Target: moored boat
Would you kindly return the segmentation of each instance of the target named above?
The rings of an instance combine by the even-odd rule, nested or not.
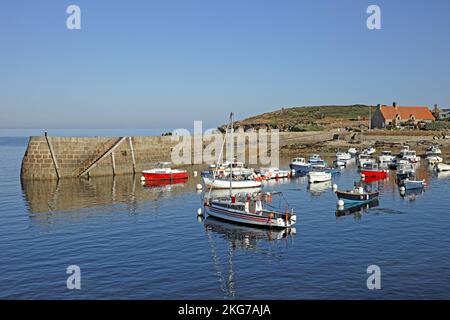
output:
[[[439,147],[440,146],[434,145],[430,146],[426,149],[426,156],[434,155],[438,155],[442,154],[442,152]]]
[[[350,153],[346,152],[337,152],[336,155],[336,159],[339,160],[346,161],[350,160],[352,156],[351,155]]]
[[[355,157],[358,152],[356,148],[352,147],[348,149],[348,153],[353,157]]]
[[[246,180],[234,182],[232,170],[229,175],[228,183],[221,179],[215,179],[215,174],[211,177],[203,177],[204,181],[209,187],[209,191],[204,198],[204,206],[207,214],[216,218],[231,222],[256,226],[274,228],[292,228],[296,223],[296,215],[291,207],[291,210],[285,199],[281,193],[248,193],[244,196],[240,196],[233,194],[233,188],[240,186]],[[225,197],[214,197],[211,193],[215,183],[216,187],[218,180],[222,186],[229,188],[229,195]],[[230,129],[231,140],[230,138],[231,159],[233,157],[234,142],[233,135],[233,113],[231,113],[229,126],[227,124],[226,132]],[[274,195],[280,196],[280,200],[284,200],[285,207],[283,212],[280,208],[275,208],[271,201]],[[256,185],[262,182],[248,179],[247,183],[253,182]],[[209,186],[205,179],[209,179]],[[248,184],[244,185],[248,189]]]
[[[298,157],[292,160],[289,166],[291,170],[293,170],[298,174],[304,174],[308,173],[311,169],[311,164],[307,163],[305,159],[306,158]]]
[[[413,177],[415,173],[415,169],[414,168],[410,162],[406,160],[399,160],[397,164],[397,170],[396,174],[397,178],[397,181],[401,181],[407,178]]]
[[[344,191],[338,190],[337,189],[336,194],[339,200],[343,200],[345,204],[346,203],[361,203],[373,201],[373,200],[378,198],[379,194],[379,191],[370,191],[364,190],[364,188],[360,186],[355,186],[354,188],[348,191]]]
[[[235,189],[250,188],[257,188],[262,186],[262,182],[255,179],[250,176],[235,176],[231,179],[225,178],[216,178],[209,176],[203,176],[202,178],[204,183],[206,187],[214,189],[228,189],[231,187]]]
[[[281,170],[278,168],[261,168],[260,171],[261,175],[265,177],[267,179],[277,179],[286,178],[290,176],[290,172],[285,170]]]
[[[188,174],[186,170],[173,169],[169,167],[170,162],[160,162],[157,168],[142,171],[142,176],[144,180],[173,180],[188,179]]]
[[[358,156],[358,166],[361,167],[365,164],[368,163],[375,163],[375,159],[374,159],[369,155],[365,153],[363,153]]]
[[[222,199],[218,198],[212,199],[205,199],[204,204],[207,214],[216,218],[232,222],[237,223],[262,227],[277,228],[292,228],[296,223],[296,215],[293,210],[286,207],[286,211],[274,210],[271,204],[272,197],[280,195],[280,193],[258,193],[256,194],[248,194],[244,197],[239,198],[236,196],[227,197]]]
[[[396,156],[392,155],[392,152],[388,150],[384,150],[386,151],[382,151],[381,155],[379,157],[379,162],[382,163],[390,163],[394,161]]]
[[[420,161],[421,159],[418,155],[417,157],[416,151],[412,150],[410,150],[405,152],[404,153],[402,159],[405,160],[407,160],[412,163],[416,163]]]
[[[388,171],[386,170],[380,169],[377,163],[373,163],[369,162],[370,163],[366,163],[362,166],[361,173],[364,177],[373,178],[380,178],[382,179],[387,177]]]

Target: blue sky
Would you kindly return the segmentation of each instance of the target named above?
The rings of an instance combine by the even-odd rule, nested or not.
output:
[[[385,1],[344,0],[292,1],[243,0],[125,1],[90,1],[78,0],[3,1],[0,7],[0,128],[191,128],[194,120],[203,120],[207,128],[225,122],[230,110],[240,118],[289,106],[363,103],[372,104],[397,102],[404,105],[439,105],[450,107],[450,0]],[[382,13],[382,31],[366,29],[367,7],[371,4],[379,5]],[[71,3],[81,7],[81,30],[67,30],[66,25],[66,9]]]

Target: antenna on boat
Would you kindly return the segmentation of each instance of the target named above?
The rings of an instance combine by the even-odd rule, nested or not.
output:
[[[232,172],[233,166],[232,168],[233,162],[233,157],[234,141],[233,130],[234,132],[233,116],[233,112],[231,112],[230,115],[230,126],[231,124],[230,133],[230,175],[230,189],[229,187],[230,193],[230,200],[232,196],[232,188],[233,170]]]

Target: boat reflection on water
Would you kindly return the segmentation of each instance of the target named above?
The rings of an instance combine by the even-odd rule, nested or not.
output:
[[[174,180],[146,180],[142,181],[142,185],[145,187],[156,188],[165,188],[169,187],[169,189],[172,185],[176,185],[180,187],[185,186],[188,180],[186,179],[176,179]]]
[[[320,195],[325,192],[331,189],[332,187],[332,182],[330,181],[326,181],[324,182],[312,183],[308,184],[307,189],[308,190],[309,190],[312,195],[316,196]]]
[[[213,266],[220,281],[220,285],[224,298],[228,299],[236,297],[234,266],[234,257],[236,250],[240,250],[252,251],[263,254],[274,259],[279,258],[273,251],[271,246],[264,246],[259,247],[258,243],[265,242],[275,244],[278,240],[291,245],[296,232],[296,228],[282,229],[271,229],[252,227],[227,222],[208,216],[204,221],[205,232],[207,236],[211,251]],[[226,253],[223,252],[223,243],[216,240],[218,234],[225,241]]]
[[[374,200],[360,204],[358,203],[345,205],[336,209],[336,217],[344,216],[349,215],[353,215],[359,216],[363,214],[365,212],[372,208],[379,206],[379,201],[378,199],[374,199]]]
[[[425,190],[424,188],[419,188],[421,189],[400,190],[400,194],[403,199],[411,201],[415,201],[417,198],[419,196],[425,192]]]
[[[296,233],[296,228],[276,229],[259,228],[236,224],[231,223],[217,219],[209,215],[204,221],[205,230],[223,234],[234,248],[249,249],[254,249],[257,247],[257,243],[261,240],[272,241],[286,239],[295,235]]]

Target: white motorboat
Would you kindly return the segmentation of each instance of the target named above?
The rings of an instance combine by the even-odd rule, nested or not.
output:
[[[426,158],[427,162],[431,165],[438,164],[436,163],[441,163],[443,162],[443,158],[437,155],[428,155]]]
[[[437,155],[441,155],[442,153],[442,152],[438,146],[436,145],[431,145],[433,146],[428,147],[425,154],[427,155],[425,156]]]
[[[278,168],[261,168],[260,171],[262,176],[263,176],[267,179],[275,179],[286,178],[290,176],[290,172],[285,170],[281,170]]]
[[[407,178],[413,177],[415,173],[415,169],[414,168],[410,162],[406,160],[399,160],[397,166],[397,173],[396,171],[397,180],[399,181],[403,180]]]
[[[235,177],[231,180],[226,178],[218,178],[203,176],[202,178],[204,183],[207,188],[218,189],[229,189],[231,184],[231,188],[237,189],[246,188],[257,188],[262,186],[262,182],[251,178],[252,177],[247,177],[241,176]]]
[[[369,147],[365,149],[364,149],[363,153],[365,153],[369,155],[371,155],[375,153],[376,153],[376,149],[373,147]]]
[[[320,171],[311,171],[307,174],[308,176],[308,181],[309,183],[313,183],[329,181],[332,179],[332,175],[330,172]]]
[[[385,150],[386,151],[382,151],[382,153],[379,157],[379,162],[382,163],[390,163],[394,161],[396,157],[394,155],[393,156],[391,151]]]
[[[348,149],[348,153],[353,157],[355,157],[358,152],[356,148],[352,147]]]
[[[346,152],[337,152],[336,154],[336,158],[337,160],[346,161],[350,160],[352,157],[350,153]]]
[[[358,163],[359,167],[363,167],[366,163],[375,163],[375,159],[374,159],[369,155],[365,153],[363,153],[358,156]]]
[[[440,172],[450,171],[450,164],[441,163],[437,163],[436,165],[436,169],[439,173]]]
[[[402,149],[401,149],[398,157],[401,159],[405,156],[406,153],[410,151],[410,147],[407,145],[402,146]]]
[[[417,156],[416,151],[410,150],[405,152],[402,158],[404,160],[406,160],[412,163],[416,163],[420,161],[421,160],[420,156]]]

